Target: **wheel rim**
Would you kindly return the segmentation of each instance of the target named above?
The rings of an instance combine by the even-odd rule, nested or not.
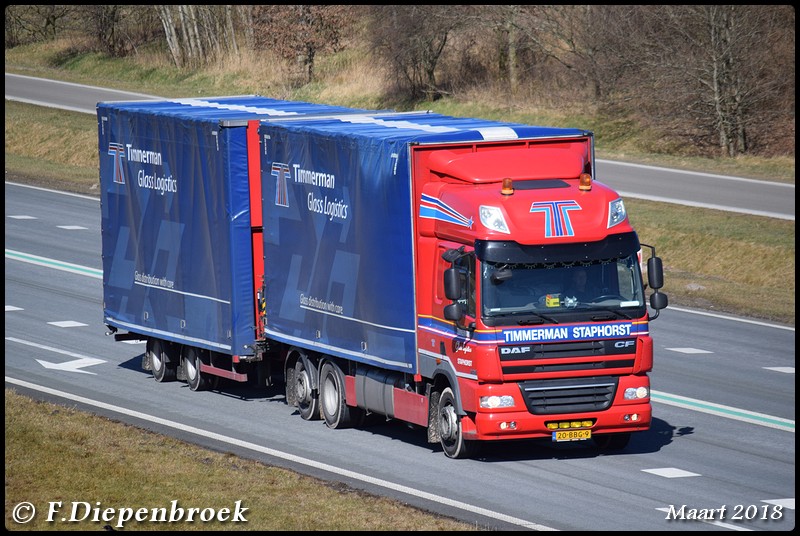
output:
[[[324,384],[322,401],[327,414],[334,417],[337,415],[339,404],[339,395],[335,380],[329,373],[325,379]]]
[[[456,440],[458,437],[458,421],[454,406],[447,404],[441,408],[439,424],[440,426],[440,435],[443,441],[451,442]]]
[[[198,371],[198,366],[194,355],[190,355],[185,361],[186,373],[187,378],[189,381],[193,381],[197,379]]]
[[[161,354],[161,349],[160,345],[155,345],[154,351],[153,351],[151,356],[152,370],[157,372],[161,370],[164,365],[163,358]]]
[[[303,366],[297,372],[295,377],[296,385],[296,392],[298,403],[303,404],[308,404],[311,400],[311,384],[308,372]]]

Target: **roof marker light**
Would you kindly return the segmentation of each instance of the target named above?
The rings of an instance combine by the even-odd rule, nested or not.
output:
[[[592,188],[592,176],[587,173],[582,173],[579,177],[579,190],[584,191],[590,191]]]
[[[501,194],[506,195],[512,195],[514,192],[513,182],[512,179],[507,177],[503,179],[502,183]]]

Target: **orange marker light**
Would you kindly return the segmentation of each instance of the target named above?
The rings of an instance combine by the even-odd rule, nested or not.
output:
[[[511,195],[514,193],[513,182],[511,178],[504,178],[502,182],[502,186],[501,193],[504,195]]]
[[[584,191],[590,191],[592,188],[592,176],[586,173],[582,173],[579,178],[579,190]]]

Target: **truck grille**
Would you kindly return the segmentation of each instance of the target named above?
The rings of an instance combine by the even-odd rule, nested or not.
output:
[[[561,413],[574,413],[605,410],[612,404],[619,380],[615,377],[588,377],[577,379],[562,379],[519,382],[519,386],[528,409],[531,413],[538,415],[545,415]]]
[[[500,347],[500,358],[503,375],[533,374],[555,372],[580,371],[600,371],[609,369],[632,368],[635,364],[636,338],[614,339],[598,341],[590,341],[555,343],[543,343]],[[557,363],[551,362],[558,359]]]

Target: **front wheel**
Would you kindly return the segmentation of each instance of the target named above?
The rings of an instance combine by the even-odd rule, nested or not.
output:
[[[455,396],[451,388],[448,387],[443,390],[439,399],[438,410],[438,424],[439,429],[440,443],[446,456],[450,458],[459,459],[468,458],[475,454],[476,450],[476,443],[465,439],[462,432],[461,419],[457,413]]]
[[[297,407],[297,399],[295,385],[295,366],[288,366],[285,370],[285,396],[287,405],[291,407]]]

